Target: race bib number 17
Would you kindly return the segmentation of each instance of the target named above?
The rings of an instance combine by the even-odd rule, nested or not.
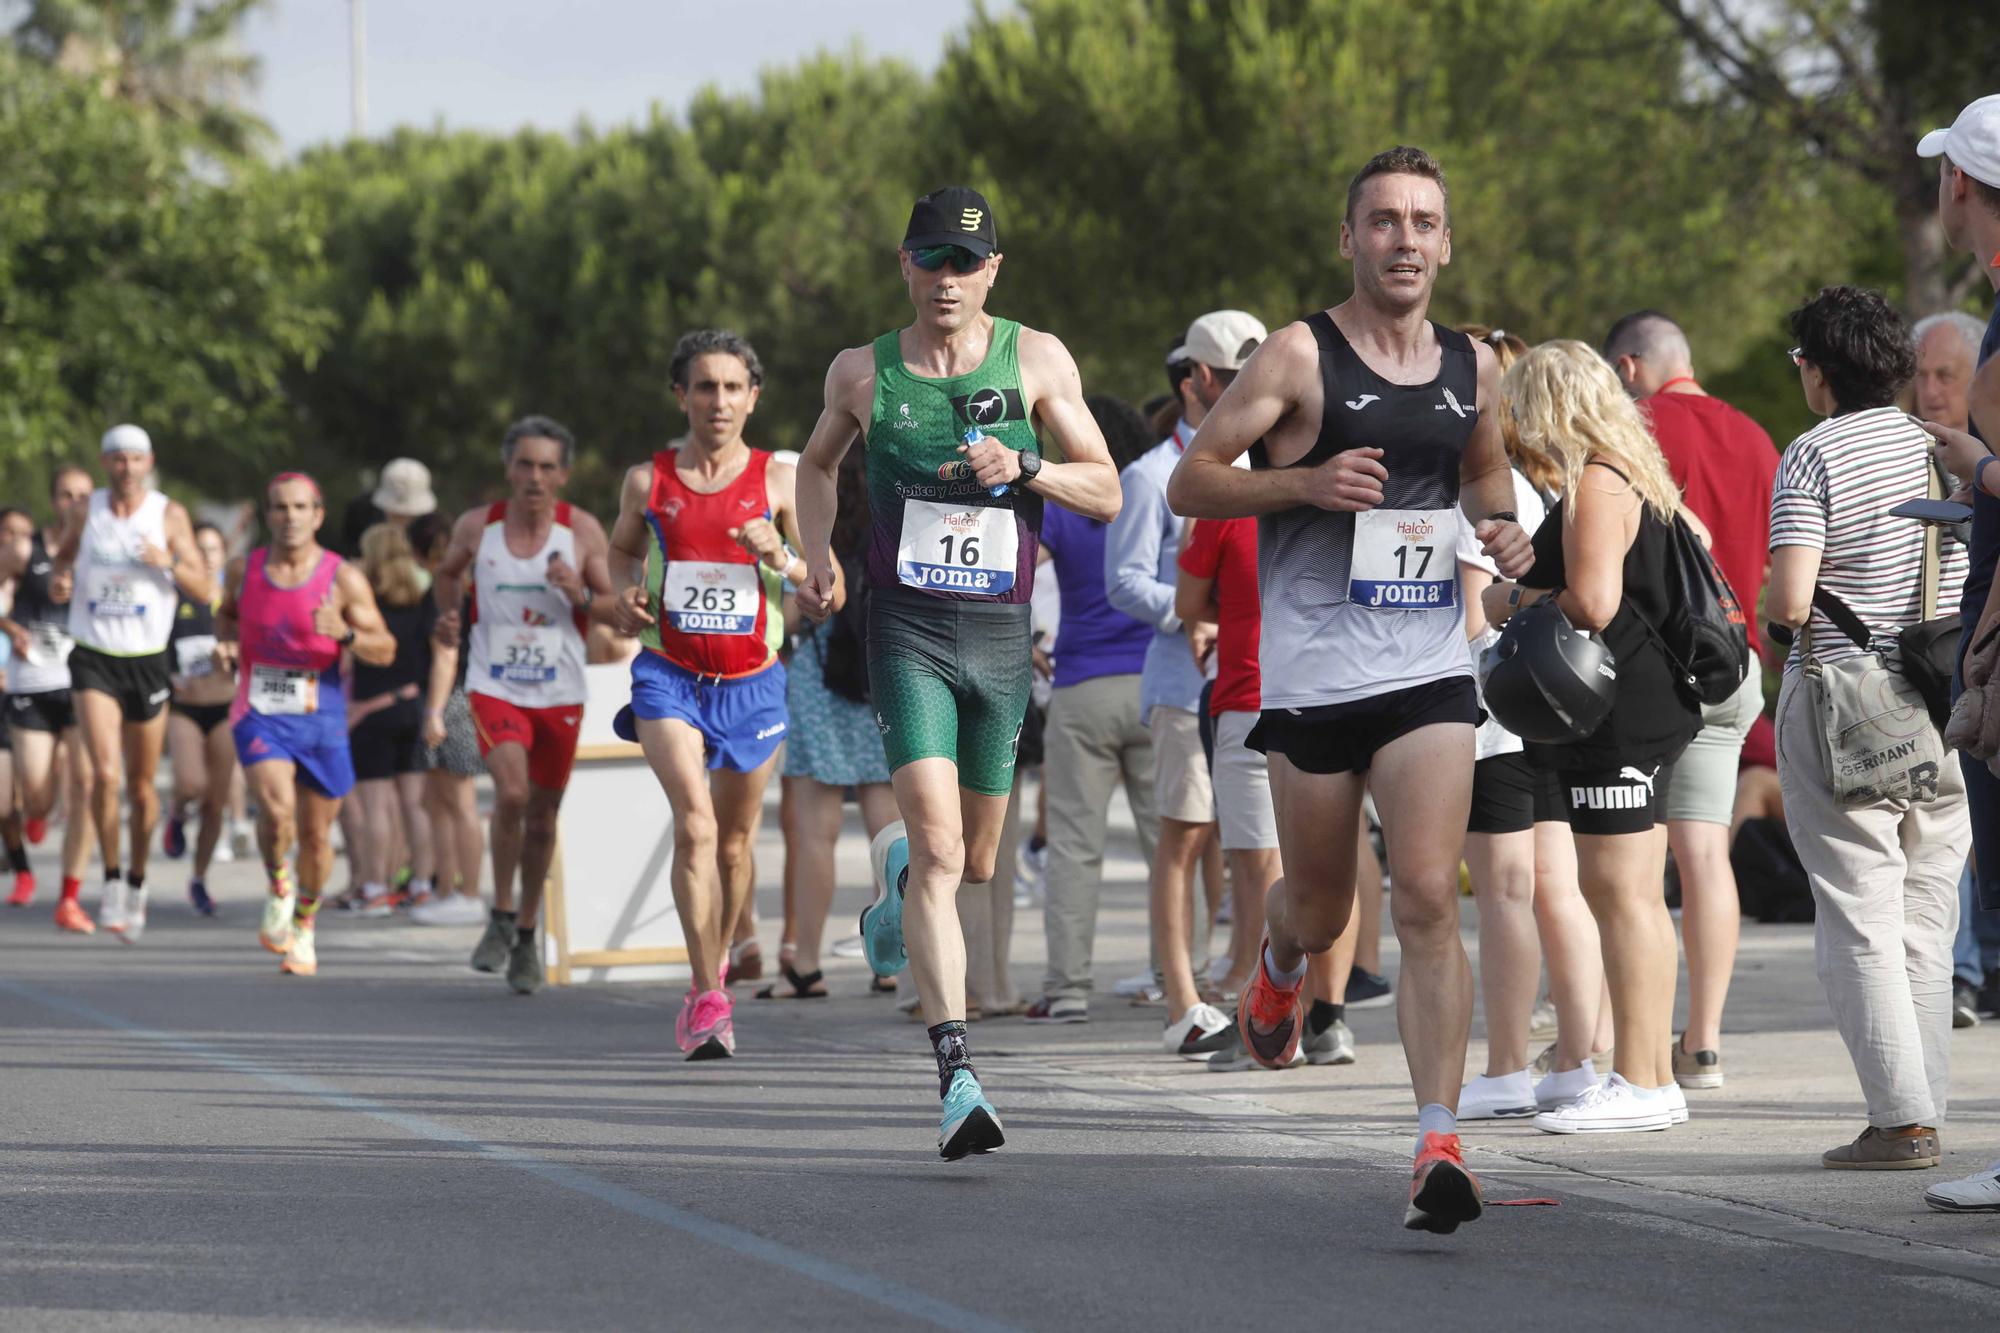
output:
[[[1395,610],[1453,610],[1458,606],[1456,552],[1459,517],[1457,510],[1376,510],[1356,512],[1348,594],[1351,603],[1370,609]]]
[[[1018,541],[1015,517],[1010,509],[980,507],[966,508],[906,499],[898,555],[898,578],[903,585],[936,592],[956,592],[995,597],[1005,595],[1015,587]]]

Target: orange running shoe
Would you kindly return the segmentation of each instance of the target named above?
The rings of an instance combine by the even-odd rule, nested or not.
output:
[[[65,897],[58,902],[54,914],[54,922],[58,929],[85,935],[95,933],[96,926],[77,900]]]
[[[15,873],[12,892],[6,901],[8,906],[25,906],[31,901],[36,889],[36,880],[31,870],[24,870]]]
[[[1270,979],[1263,961],[1263,950],[1260,945],[1259,962],[1250,985],[1243,990],[1239,1003],[1237,1021],[1245,1049],[1258,1064],[1273,1069],[1287,1068],[1295,1057],[1302,1036],[1299,1003],[1304,976],[1282,990]]]
[[[24,833],[28,843],[39,846],[44,840],[48,831],[48,820],[44,818],[30,818],[24,821]]]
[[[1478,1180],[1465,1168],[1457,1134],[1425,1133],[1414,1166],[1409,1205],[1403,1222],[1406,1229],[1428,1231],[1437,1234],[1452,1234],[1461,1223],[1478,1219],[1483,1208]]]

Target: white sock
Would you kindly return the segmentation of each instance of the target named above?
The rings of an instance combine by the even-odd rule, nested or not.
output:
[[[1553,1071],[1543,1079],[1536,1089],[1538,1099],[1567,1101],[1582,1094],[1599,1081],[1591,1062],[1586,1059],[1577,1069],[1565,1071]]]
[[[1278,967],[1273,956],[1271,946],[1267,943],[1264,953],[1263,962],[1267,975],[1273,984],[1282,989],[1296,985],[1306,973],[1308,964],[1306,956],[1302,956],[1295,970],[1287,971]]]
[[[1442,1104],[1430,1103],[1420,1107],[1416,1151],[1421,1152],[1425,1136],[1434,1133],[1448,1135],[1455,1134],[1457,1118],[1454,1112]]]

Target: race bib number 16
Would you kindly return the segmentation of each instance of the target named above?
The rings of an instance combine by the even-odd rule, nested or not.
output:
[[[1443,610],[1457,607],[1456,544],[1459,520],[1458,510],[1376,510],[1356,512],[1348,594],[1351,603],[1370,609],[1397,610]]]
[[[1009,593],[1015,585],[1018,545],[1015,516],[1010,509],[979,507],[965,508],[906,499],[898,555],[898,578],[904,585],[936,592],[956,592],[995,597]]]

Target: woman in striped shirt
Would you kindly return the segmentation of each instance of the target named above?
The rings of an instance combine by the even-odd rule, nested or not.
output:
[[[1814,603],[1815,589],[1844,601],[1886,650],[1903,628],[1956,603],[1966,570],[1965,550],[1948,536],[1941,543],[1940,588],[1933,608],[1922,605],[1925,526],[1887,513],[1895,504],[1931,493],[1931,438],[1893,402],[1915,367],[1905,322],[1876,291],[1833,286],[1793,313],[1794,352],[1807,404],[1827,420],[1794,441],[1783,456],[1772,499],[1767,614],[1779,624],[1806,627],[1786,663],[1777,716],[1778,766],[1789,828],[1815,893],[1818,970],[1868,1103],[1868,1126],[1856,1140],[1823,1153],[1823,1165],[1837,1169],[1910,1169],[1937,1165],[1948,1078],[1953,939],[1958,911],[1957,884],[1971,842],[1965,791],[1957,764],[1942,764],[1933,801],[1882,800],[1854,808],[1836,802],[1810,690],[1800,672],[1806,654],[1825,665],[1864,653]]]

